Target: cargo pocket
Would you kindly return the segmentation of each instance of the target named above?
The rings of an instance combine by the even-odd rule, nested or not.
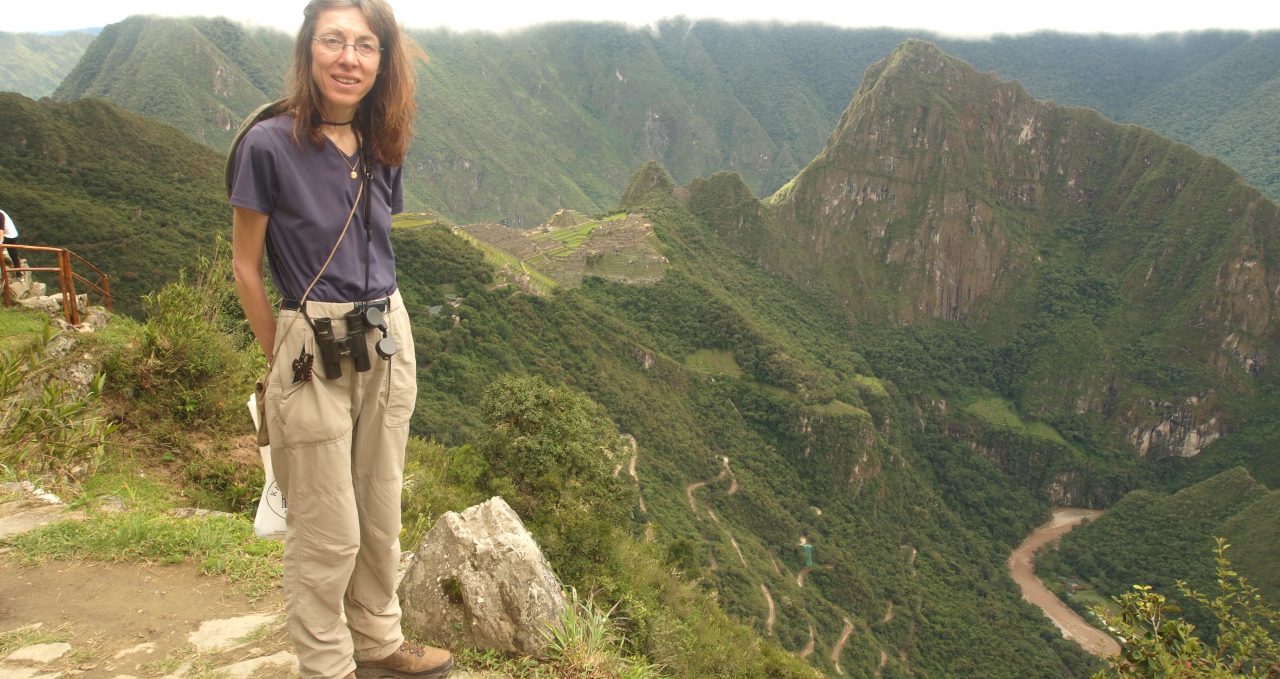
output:
[[[286,446],[294,447],[330,441],[345,435],[351,428],[345,385],[348,378],[326,379],[315,350],[314,334],[305,319],[282,317],[278,325],[278,332],[287,332],[280,345],[273,373],[279,395],[279,419],[283,431],[279,437]],[[313,357],[311,379],[294,381],[295,371],[293,363],[304,351]]]
[[[388,369],[388,381],[385,394],[386,402],[385,426],[389,428],[398,428],[408,424],[416,403],[417,390],[415,349],[407,312],[401,307],[389,314],[388,331],[396,342],[397,352],[390,358]]]

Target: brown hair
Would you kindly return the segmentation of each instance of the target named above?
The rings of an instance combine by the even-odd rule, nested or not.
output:
[[[354,124],[365,141],[366,151],[378,163],[389,166],[402,165],[412,136],[416,105],[414,98],[416,83],[412,57],[426,59],[420,48],[404,35],[385,0],[311,0],[304,10],[304,20],[297,36],[286,107],[294,116],[294,139],[308,138],[318,144],[323,142],[320,126],[322,105],[320,93],[311,75],[313,39],[318,15],[329,8],[355,7],[361,10],[383,49],[375,84],[358,106]]]

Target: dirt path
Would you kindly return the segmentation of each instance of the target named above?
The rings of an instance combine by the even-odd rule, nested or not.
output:
[[[150,676],[168,660],[175,672],[184,663],[197,659],[197,633],[207,621],[237,619],[250,625],[235,636],[256,635],[249,645],[228,643],[229,648],[206,647],[210,655],[199,660],[225,666],[253,657],[271,656],[289,649],[282,622],[283,594],[278,588],[257,601],[251,601],[223,579],[197,574],[194,564],[154,565],[75,562],[53,562],[37,567],[20,565],[9,558],[0,563],[0,631],[39,626],[37,631],[68,640],[74,652],[43,667],[41,671],[74,671],[84,677],[113,677],[119,674]],[[285,662],[282,667],[258,668],[253,677],[291,677],[292,662]],[[20,666],[0,668],[0,676],[25,669]]]
[[[744,567],[748,566],[742,551],[731,532],[723,526],[718,517],[712,510],[708,509],[707,514],[724,532],[728,538],[740,561]]]
[[[894,615],[894,605],[892,601],[889,601],[888,603],[886,612],[882,620],[882,624],[887,624],[893,621]]]
[[[699,482],[690,483],[689,486],[685,486],[685,497],[689,498],[689,511],[694,512],[694,516],[698,516],[698,501],[694,500],[694,491],[704,486],[708,486],[706,480],[699,480]]]
[[[773,632],[773,628],[776,617],[776,611],[774,601],[767,587],[761,582],[760,588],[766,600],[767,605],[766,634],[771,635]]]
[[[1039,607],[1061,631],[1064,637],[1075,642],[1088,652],[1104,659],[1120,652],[1119,645],[1110,637],[1090,624],[1047,589],[1034,572],[1034,554],[1045,546],[1058,540],[1080,522],[1100,516],[1102,511],[1070,508],[1058,508],[1053,511],[1051,520],[1033,531],[1011,555],[1008,560],[1011,576],[1022,590],[1023,598]]]
[[[834,664],[836,672],[841,675],[845,675],[839,663],[840,654],[852,633],[854,628],[852,622],[847,618],[843,618],[844,626],[841,635],[832,650],[830,655],[830,659]]]
[[[799,656],[800,658],[805,659],[814,652],[815,646],[815,631],[811,623],[808,627],[809,636],[809,640],[806,646],[800,651]]]
[[[164,565],[79,561],[49,561],[39,565],[25,565],[12,550],[0,550],[0,633],[16,643],[19,650],[0,660],[0,679],[77,676],[86,679],[121,679],[139,677],[174,679],[216,676],[226,679],[295,679],[299,676],[283,620],[283,591],[276,587],[255,600],[221,576],[202,576],[192,562]],[[60,505],[26,499],[0,504],[0,526],[6,536],[24,532],[46,522],[77,517]],[[454,672],[459,679],[476,675]]]
[[[736,478],[732,473],[729,465],[731,460],[726,456],[721,456],[722,464],[722,469],[717,476],[707,480],[695,482],[690,484],[686,487],[686,493],[691,509],[696,517],[697,511],[696,502],[693,493],[697,490],[708,485],[722,480],[726,478],[730,478],[730,486],[726,493],[733,496],[738,490],[738,484]]]

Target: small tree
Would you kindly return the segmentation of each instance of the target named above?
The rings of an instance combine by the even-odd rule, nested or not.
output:
[[[1193,589],[1181,580],[1176,587],[1186,598],[1212,613],[1219,625],[1216,643],[1208,643],[1198,635],[1195,626],[1178,617],[1181,611],[1147,585],[1134,585],[1132,591],[1112,599],[1121,607],[1119,613],[1112,614],[1103,607],[1096,607],[1093,612],[1104,620],[1121,643],[1121,653],[1109,660],[1111,667],[1095,675],[1094,679],[1115,679],[1161,678],[1174,679],[1246,677],[1251,678],[1280,677],[1280,643],[1274,636],[1280,622],[1280,614],[1263,600],[1258,590],[1232,569],[1225,554],[1230,545],[1219,537],[1216,548],[1216,577],[1220,594],[1212,598]]]
[[[634,501],[632,489],[612,473],[622,459],[620,435],[603,408],[584,394],[566,386],[552,387],[538,377],[504,377],[489,388],[482,401],[482,413],[493,428],[484,434],[476,446],[486,461],[481,480],[488,492],[503,496],[522,518],[564,580],[577,584],[589,573],[606,572],[616,528],[628,525]]]

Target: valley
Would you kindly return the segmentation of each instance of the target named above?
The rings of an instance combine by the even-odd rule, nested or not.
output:
[[[1046,588],[1035,573],[1035,559],[1038,552],[1048,544],[1056,542],[1079,523],[1095,519],[1101,515],[1102,511],[1065,508],[1054,508],[1051,520],[1040,526],[1028,536],[1009,557],[1008,564],[1011,576],[1021,589],[1024,598],[1039,607],[1065,637],[1076,642],[1086,651],[1105,659],[1120,652],[1120,647],[1110,636],[1093,626]]]
[[[605,26],[550,26],[509,36],[421,34],[432,60],[421,72],[426,98],[416,146],[405,167],[407,213],[392,228],[401,293],[413,319],[419,381],[409,457],[416,484],[405,496],[404,541],[411,542],[439,515],[490,493],[510,495],[567,583],[614,606],[633,654],[672,668],[673,676],[812,676],[1052,678],[1091,676],[1114,648],[1086,635],[1084,620],[1032,608],[1058,600],[1037,581],[1031,555],[1051,541],[1038,566],[1046,579],[1084,583],[1105,598],[1144,581],[1166,589],[1179,576],[1204,582],[1210,536],[1231,537],[1241,570],[1272,596],[1280,541],[1280,391],[1276,384],[1280,214],[1266,183],[1153,131],[1044,99],[1044,92],[1135,118],[1181,85],[1267,49],[1271,36],[1195,35],[1141,45],[1105,38],[1071,64],[1010,56],[1080,52],[1068,35],[930,42],[897,31],[852,35],[819,27],[747,28],[675,19],[656,32]],[[134,18],[103,32],[50,101],[0,94],[0,207],[12,206],[28,242],[66,243],[112,273],[125,323],[142,323],[165,307],[165,284],[226,278],[207,258],[229,226],[216,149],[239,110],[279,87],[280,36],[224,22]],[[1080,67],[1134,55],[1179,55],[1178,68],[1124,85],[1083,87]],[[181,43],[213,70],[181,83],[156,80],[154,59]],[[1207,124],[1176,116],[1181,130],[1231,121],[1263,135],[1273,122],[1245,116],[1271,80],[1241,76],[1249,105]],[[173,475],[234,489],[231,472],[199,466],[180,450],[167,452]],[[207,296],[215,318],[244,350],[234,297]],[[521,480],[511,469],[572,455],[596,476],[564,463]],[[117,360],[120,388],[120,400],[146,392]],[[156,96],[141,96],[129,79],[150,73]],[[146,348],[157,358],[173,347],[158,338]]]

